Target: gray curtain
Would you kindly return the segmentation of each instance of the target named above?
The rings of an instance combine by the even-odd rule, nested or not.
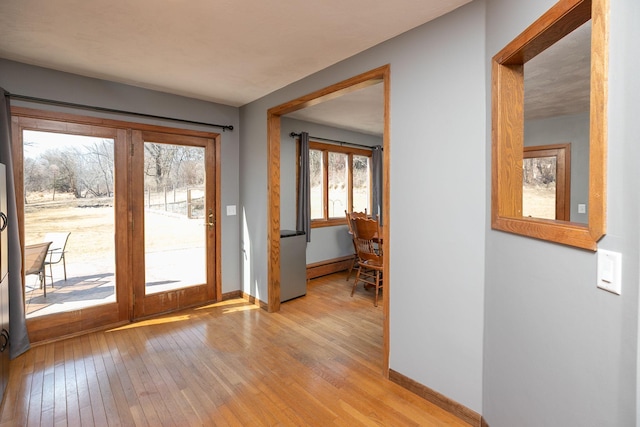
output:
[[[300,152],[299,171],[297,217],[296,226],[298,231],[304,231],[306,235],[306,241],[310,242],[311,223],[310,202],[310,173],[309,150],[309,134],[306,132],[301,132],[299,140],[300,141],[299,154]]]
[[[376,146],[372,148],[372,217],[378,220],[381,226],[383,225],[382,210],[383,203],[382,198],[382,188],[383,184],[382,180],[383,160],[383,151],[381,146]]]
[[[9,311],[10,357],[13,359],[30,348],[30,343],[26,327],[26,321],[24,307],[22,276],[21,275],[22,268],[21,247],[19,239],[13,167],[11,148],[11,122],[9,98],[6,91],[0,87],[3,97],[0,103],[0,162],[6,165],[8,231],[9,285]]]

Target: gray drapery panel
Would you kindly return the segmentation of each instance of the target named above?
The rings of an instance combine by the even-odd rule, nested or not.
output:
[[[372,148],[372,217],[378,220],[381,226],[383,224],[382,211],[383,202],[382,199],[382,184],[383,155],[381,146],[376,146]]]
[[[30,343],[27,331],[24,307],[24,299],[22,279],[21,274],[22,268],[21,247],[19,239],[13,167],[11,148],[11,122],[9,98],[5,90],[0,88],[3,98],[0,104],[0,162],[6,165],[8,233],[8,255],[9,263],[8,267],[9,281],[9,312],[10,356],[12,360],[30,348]]]
[[[310,172],[309,149],[309,134],[301,131],[299,141],[300,141],[299,154],[300,152],[299,171],[297,216],[296,227],[298,231],[304,231],[306,235],[306,241],[310,242],[311,221],[310,204]]]

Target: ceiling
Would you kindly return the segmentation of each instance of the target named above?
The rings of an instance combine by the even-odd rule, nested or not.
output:
[[[55,0],[0,1],[0,57],[20,62],[233,106],[241,106],[448,12],[472,0],[351,0],[347,2],[335,0],[318,1],[280,0],[265,2],[261,0],[165,0],[159,8],[157,0]],[[379,84],[289,115],[295,118],[381,136],[383,121],[382,85]],[[555,107],[567,111],[578,108],[575,100],[585,100],[584,85],[572,85],[572,95],[565,94],[547,80],[541,85],[526,79],[527,90],[537,94],[529,108],[540,116],[549,93],[559,95],[565,106]],[[567,58],[586,60],[582,50],[576,51],[579,41],[569,45],[572,56],[560,51],[549,61],[539,60],[537,67],[557,75],[560,61]],[[584,80],[584,65],[578,64],[566,73],[574,83]],[[528,70],[535,64],[533,60],[527,64]]]
[[[526,63],[524,68],[525,82],[525,119],[533,119],[580,113],[589,111],[590,99],[591,21],[589,21]]]
[[[10,1],[0,1],[0,57],[16,61],[234,106],[243,105],[455,9],[472,0],[333,0],[311,1],[289,0],[131,0],[30,0]]]
[[[589,111],[590,99],[590,50],[591,22],[589,21],[525,64],[525,116],[527,120],[582,113]],[[380,136],[383,132],[383,84],[378,84],[287,115],[294,118]]]
[[[384,101],[383,84],[379,83],[321,103],[297,111],[286,116],[288,117],[334,127],[378,136],[382,136],[384,128]]]

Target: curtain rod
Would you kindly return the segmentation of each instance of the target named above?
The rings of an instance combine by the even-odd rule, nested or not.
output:
[[[156,119],[167,120],[191,124],[221,128],[223,132],[227,130],[232,131],[235,127],[232,125],[223,125],[175,118],[128,111],[87,105],[61,101],[52,100],[22,95],[12,94],[6,91],[4,95],[10,98],[40,103],[57,105],[84,109],[103,112],[129,115],[139,117]]]
[[[364,148],[364,149],[368,149],[372,150],[376,147],[372,146],[369,146],[361,144],[354,143],[343,141],[325,138],[313,136],[310,135],[309,138],[310,138],[323,141],[336,143],[342,145],[346,145]],[[300,136],[301,134],[299,133],[291,132],[289,137],[295,138]]]

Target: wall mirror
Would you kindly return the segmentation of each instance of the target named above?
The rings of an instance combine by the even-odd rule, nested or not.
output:
[[[605,172],[606,160],[606,117],[608,45],[608,0],[561,0],[492,58],[492,228],[513,233],[596,251],[598,240],[605,234],[606,214]],[[531,209],[530,196],[526,188],[533,176],[532,167],[541,173],[537,185],[553,183],[554,190],[553,212],[546,215]],[[546,168],[557,168],[558,176],[543,173]],[[535,153],[540,153],[540,160],[535,160]]]

